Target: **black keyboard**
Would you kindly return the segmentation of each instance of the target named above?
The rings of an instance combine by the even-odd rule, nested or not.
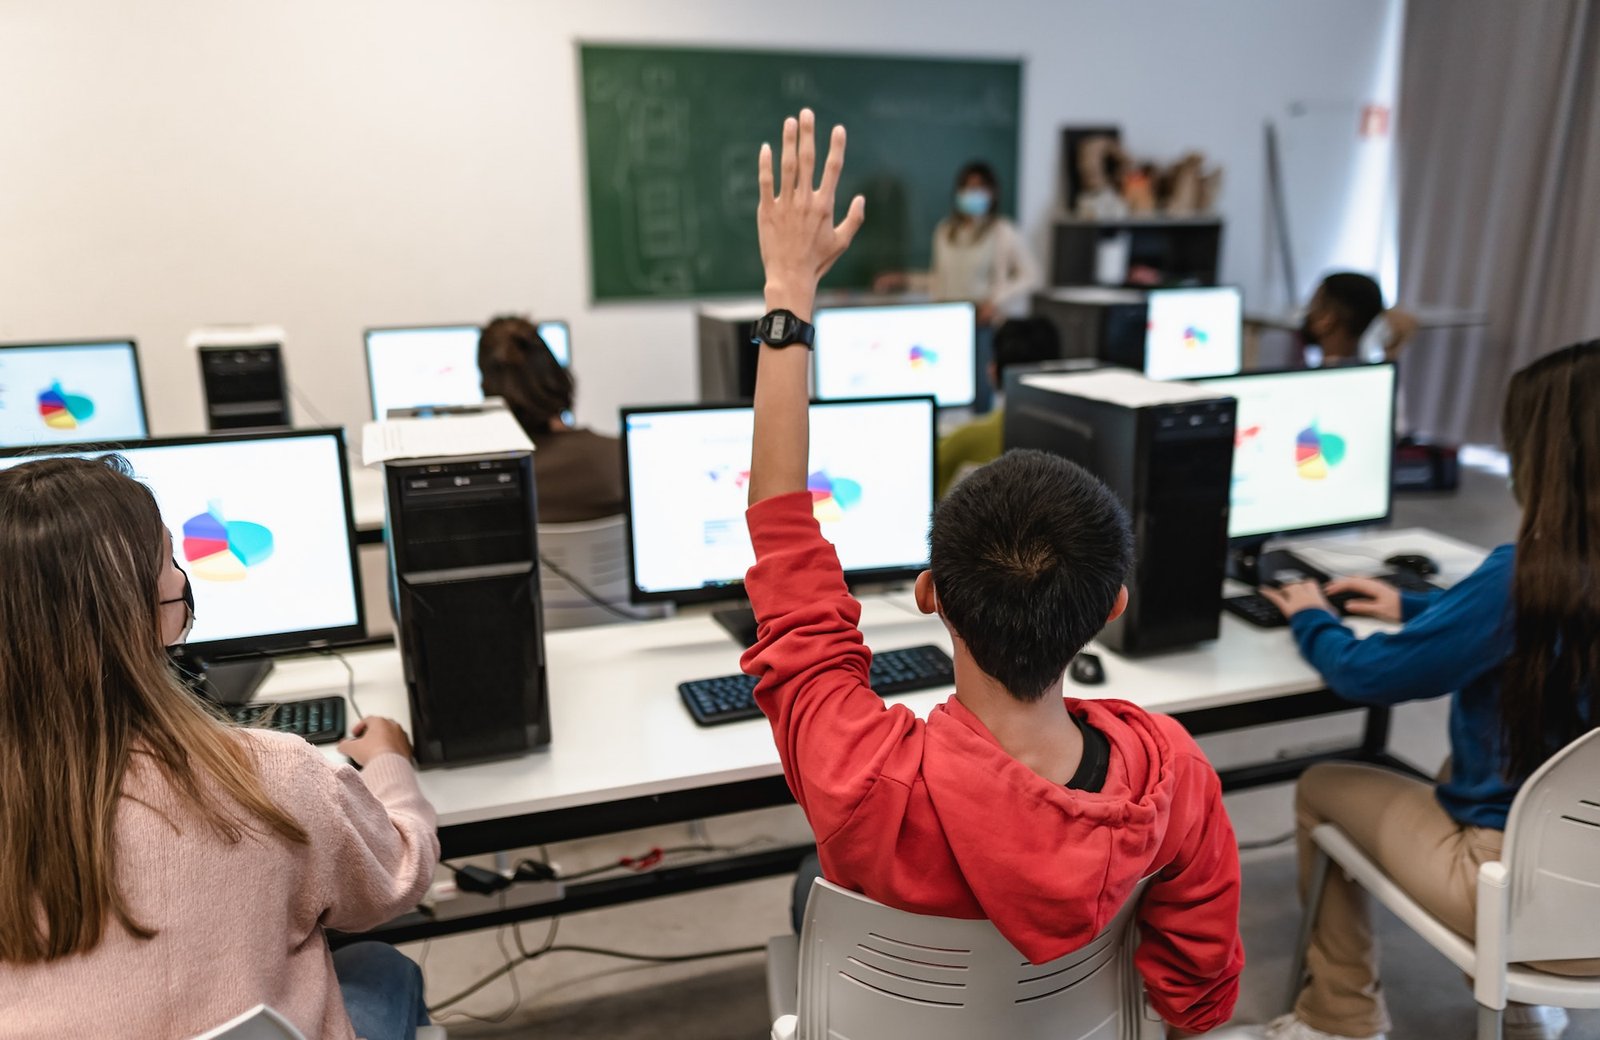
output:
[[[236,706],[231,705],[223,706],[223,711],[239,724],[248,726],[259,725],[300,736],[313,744],[325,744],[339,741],[345,736],[345,700],[339,696],[327,696],[296,701],[280,702],[260,702]]]
[[[882,697],[951,685],[954,681],[953,663],[947,653],[936,645],[924,645],[873,654],[868,685]],[[685,705],[697,723],[706,726],[760,717],[762,713],[752,698],[757,681],[754,677],[740,674],[680,683],[678,689]]]
[[[1260,628],[1287,627],[1288,621],[1274,605],[1258,592],[1223,598],[1223,608]],[[1441,591],[1441,587],[1414,573],[1402,571],[1379,575],[1378,579],[1391,585],[1403,592],[1422,593]],[[1353,593],[1342,593],[1327,597],[1340,617],[1348,614],[1346,606],[1350,601],[1361,597]]]

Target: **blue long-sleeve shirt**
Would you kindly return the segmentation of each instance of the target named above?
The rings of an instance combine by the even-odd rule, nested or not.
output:
[[[1340,696],[1359,704],[1390,705],[1452,694],[1449,728],[1452,757],[1450,777],[1436,788],[1436,796],[1449,815],[1460,823],[1503,830],[1521,780],[1509,781],[1501,775],[1499,704],[1502,668],[1514,645],[1512,587],[1514,547],[1508,544],[1495,549],[1471,575],[1445,592],[1402,595],[1402,629],[1360,638],[1326,610],[1305,610],[1291,618],[1291,627],[1302,653]]]

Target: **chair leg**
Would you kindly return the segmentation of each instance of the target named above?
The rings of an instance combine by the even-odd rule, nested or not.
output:
[[[1503,1009],[1495,1009],[1479,1004],[1477,1008],[1477,1040],[1502,1040]]]
[[[1295,947],[1292,954],[1290,980],[1284,1012],[1292,1012],[1305,981],[1306,973],[1306,960],[1313,927],[1317,917],[1332,861],[1320,848],[1313,844],[1314,859],[1311,882]]]

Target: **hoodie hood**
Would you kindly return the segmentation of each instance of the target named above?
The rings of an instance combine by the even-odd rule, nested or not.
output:
[[[1105,735],[1111,747],[1108,776],[1101,792],[1085,792],[1049,782],[1009,755],[973,713],[953,697],[929,716],[923,772],[928,796],[963,877],[981,909],[1003,935],[1033,963],[1041,963],[1082,947],[1106,928],[1142,879],[1155,872],[1167,836],[1176,772],[1172,767],[1173,749],[1159,719],[1124,701],[1065,699],[1065,708]],[[976,770],[986,777],[981,785],[972,782]]]

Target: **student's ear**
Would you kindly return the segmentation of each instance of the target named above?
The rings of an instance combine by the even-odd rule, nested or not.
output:
[[[919,610],[925,614],[939,614],[939,603],[931,572],[925,570],[918,575],[914,587],[914,597]]]
[[[1125,611],[1127,607],[1129,598],[1129,592],[1125,585],[1120,588],[1116,599],[1106,620],[1108,624],[1121,616]]]

